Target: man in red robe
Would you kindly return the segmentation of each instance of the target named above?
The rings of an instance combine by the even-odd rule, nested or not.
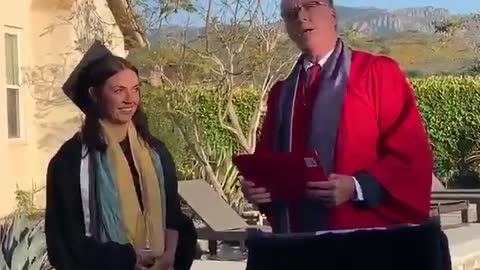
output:
[[[291,74],[285,80],[277,82],[270,91],[267,111],[256,152],[302,152],[317,150],[326,180],[307,182],[304,202],[289,203],[272,200],[269,192],[263,187],[256,186],[247,179],[242,182],[242,189],[247,199],[258,206],[265,213],[275,232],[300,232],[330,229],[343,229],[377,227],[386,227],[397,224],[425,222],[429,218],[430,198],[432,179],[432,156],[427,134],[417,107],[415,97],[406,77],[396,62],[390,58],[349,49],[338,36],[336,14],[332,0],[283,0],[281,4],[281,14],[290,37],[303,52]]]

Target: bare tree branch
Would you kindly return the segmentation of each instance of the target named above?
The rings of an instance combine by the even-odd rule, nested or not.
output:
[[[182,37],[171,44],[177,44],[181,55],[175,65],[179,67],[178,76],[179,80],[172,82],[175,88],[170,90],[175,99],[174,106],[167,113],[172,119],[188,149],[202,169],[202,173],[217,191],[227,199],[230,193],[237,188],[235,166],[221,166],[217,162],[227,163],[229,159],[223,159],[225,149],[218,149],[215,141],[206,140],[206,135],[199,112],[192,109],[195,105],[189,92],[192,85],[188,85],[183,76],[196,61],[206,64],[202,68],[207,71],[199,81],[209,83],[208,88],[195,84],[195,91],[214,91],[216,115],[214,120],[235,142],[235,151],[251,153],[255,150],[258,129],[265,110],[268,93],[274,82],[281,78],[295,56],[286,57],[275,52],[278,46],[283,46],[283,29],[275,17],[267,18],[262,0],[218,0],[217,4],[212,0],[205,2],[206,7],[204,35],[195,41],[186,40],[185,28]],[[259,98],[251,106],[247,119],[239,111],[239,106],[246,105],[236,103],[244,88],[256,89]]]

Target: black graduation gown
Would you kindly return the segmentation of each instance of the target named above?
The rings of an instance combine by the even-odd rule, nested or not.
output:
[[[45,223],[45,229],[48,255],[51,265],[58,270],[78,270],[82,269],[95,270],[134,270],[136,256],[133,246],[129,244],[124,245],[113,242],[101,243],[90,237],[85,236],[85,232],[80,187],[80,167],[82,146],[80,136],[77,134],[65,142],[51,160],[48,167],[47,176],[47,197]],[[179,244],[175,258],[182,259],[174,264],[183,265],[182,269],[189,269],[193,258],[196,242],[196,236],[192,221],[181,212],[177,189],[178,185],[176,175],[175,165],[171,156],[164,144],[157,139],[154,143],[153,148],[159,155],[164,168],[166,201],[166,225],[168,229],[179,231]]]

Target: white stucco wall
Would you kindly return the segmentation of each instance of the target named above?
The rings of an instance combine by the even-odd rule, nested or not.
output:
[[[81,33],[107,32],[106,39],[110,40],[114,54],[125,56],[123,38],[104,0],[16,0],[14,1],[0,1],[0,93],[0,180],[0,217],[9,214],[15,207],[14,191],[17,185],[22,189],[30,189],[33,182],[38,186],[44,185],[47,165],[50,159],[64,141],[71,137],[80,128],[80,112],[63,94],[61,86],[69,73],[79,60],[82,54],[78,49],[76,41],[82,37],[88,37]],[[7,132],[6,89],[4,32],[18,33],[22,82],[20,93],[22,138],[13,140],[8,139]],[[98,17],[100,26],[88,27],[82,22],[88,16]],[[96,7],[95,14],[85,12],[83,8],[88,2]],[[42,206],[44,202],[44,194],[37,196],[37,202]]]

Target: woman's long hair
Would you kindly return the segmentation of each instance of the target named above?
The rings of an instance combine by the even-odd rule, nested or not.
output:
[[[138,71],[136,67],[125,59],[114,55],[109,55],[93,62],[86,67],[80,75],[79,98],[84,100],[85,108],[85,119],[81,129],[81,133],[83,141],[87,146],[88,152],[95,151],[105,151],[106,145],[103,139],[99,121],[102,117],[103,108],[102,97],[101,93],[107,80],[119,72],[128,69],[133,70],[138,76]],[[140,137],[150,145],[152,142],[152,136],[149,130],[146,116],[142,109],[140,102],[132,118],[132,121]],[[93,86],[93,95],[96,97],[95,101],[90,97],[89,90]]]

